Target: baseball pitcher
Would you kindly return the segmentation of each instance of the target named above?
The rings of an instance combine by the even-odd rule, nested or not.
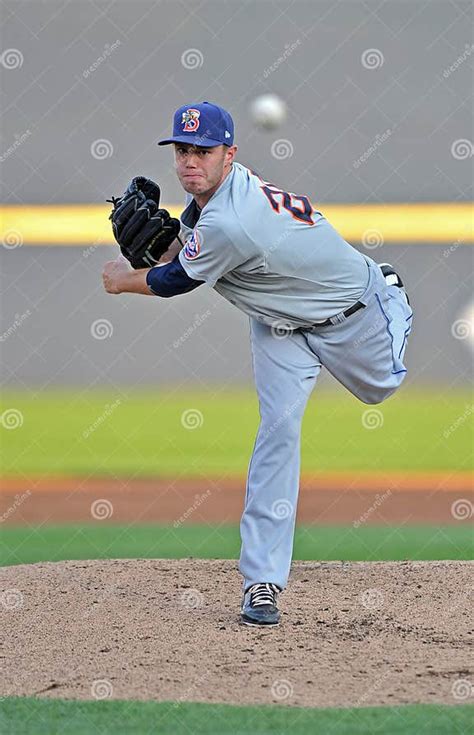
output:
[[[185,293],[206,284],[249,316],[253,366],[261,419],[248,471],[244,509],[240,525],[242,545],[239,566],[243,578],[242,623],[267,627],[280,623],[277,595],[287,584],[290,571],[299,485],[301,426],[305,407],[323,366],[356,397],[366,404],[380,403],[395,392],[405,377],[404,355],[412,323],[412,311],[400,277],[389,264],[377,264],[347,243],[305,196],[282,189],[235,161],[234,128],[230,113],[215,104],[205,102],[179,107],[174,116],[173,134],[158,145],[173,145],[177,176],[188,197],[179,221],[160,208],[160,187],[143,177],[134,178],[122,198],[113,198],[112,226],[123,255],[104,266],[103,283],[108,294],[137,293],[166,298]]]

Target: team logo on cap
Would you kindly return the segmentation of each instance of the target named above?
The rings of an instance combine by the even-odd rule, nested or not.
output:
[[[188,239],[184,248],[184,257],[188,260],[192,260],[198,257],[201,251],[201,244],[197,230],[194,230],[189,239]]]
[[[199,119],[200,115],[200,111],[193,108],[191,108],[182,113],[182,124],[184,124],[183,131],[186,132],[194,132],[199,129],[200,121]]]

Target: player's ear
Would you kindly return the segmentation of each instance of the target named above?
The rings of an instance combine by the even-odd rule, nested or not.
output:
[[[238,148],[236,145],[232,145],[227,147],[225,159],[226,159],[226,162],[231,163],[234,159]]]

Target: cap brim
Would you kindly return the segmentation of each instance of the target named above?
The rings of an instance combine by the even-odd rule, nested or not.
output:
[[[221,145],[229,145],[216,140],[210,139],[203,136],[196,135],[195,137],[188,135],[186,136],[177,136],[159,141],[157,144],[160,145],[168,145],[174,143],[185,143],[198,146],[199,147],[213,147]]]

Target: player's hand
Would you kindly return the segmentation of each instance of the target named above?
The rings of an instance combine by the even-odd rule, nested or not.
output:
[[[105,263],[102,275],[103,282],[106,292],[113,294],[118,294],[122,292],[120,285],[122,277],[133,270],[130,265],[127,259],[120,254],[116,260]]]

